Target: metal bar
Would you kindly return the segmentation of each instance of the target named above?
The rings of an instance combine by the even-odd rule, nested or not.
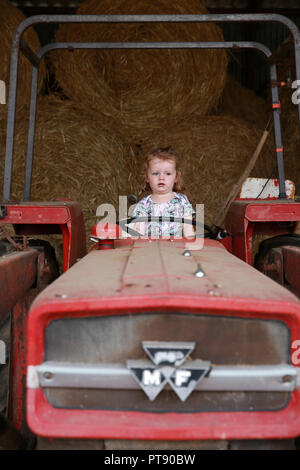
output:
[[[279,184],[279,199],[286,199],[285,180],[284,166],[283,159],[283,148],[282,137],[281,120],[280,113],[281,111],[279,105],[279,95],[278,86],[272,86],[271,89],[272,99],[273,113],[274,127],[275,141],[275,145],[277,157],[278,176]],[[277,67],[275,63],[270,66],[270,75],[271,81],[277,82]]]
[[[29,116],[28,133],[27,150],[26,163],[25,174],[24,197],[24,201],[30,201],[31,186],[33,159],[34,142],[35,132],[36,112],[37,102],[38,82],[38,78],[39,70],[37,66],[34,66],[32,72],[32,82],[31,87],[30,106]]]
[[[186,49],[190,48],[199,49],[222,49],[233,48],[237,49],[241,48],[256,49],[263,53],[267,58],[271,56],[271,52],[269,48],[260,43],[241,41],[238,42],[234,41],[227,42],[222,42],[95,42],[91,43],[77,42],[68,42],[49,44],[40,49],[38,56],[41,57],[50,51],[60,49],[79,49]]]
[[[38,388],[39,386],[47,388],[69,388],[98,389],[124,389],[133,390],[141,388],[128,368],[121,364],[87,364],[56,362],[49,361],[37,366],[29,366],[27,388]],[[213,366],[208,376],[196,385],[195,390],[202,391],[268,391],[291,392],[299,386],[297,372],[297,368],[287,364],[267,366]],[[145,368],[149,367],[153,370],[154,364],[150,361],[140,361]],[[196,361],[188,361],[188,365],[191,369]]]
[[[24,20],[17,29],[17,34],[21,34],[29,27],[35,24],[44,23],[132,23],[149,23],[153,22],[168,23],[195,23],[193,22],[202,23],[243,22],[278,22],[285,25],[291,32],[296,39],[297,35],[300,41],[299,30],[294,22],[285,16],[276,13],[264,14],[249,14],[217,14],[199,15],[195,14],[179,15],[92,15],[34,15]]]
[[[13,41],[11,57],[10,68],[10,77],[9,92],[8,103],[7,122],[6,145],[6,150],[4,171],[3,190],[3,201],[10,201],[11,186],[13,163],[14,137],[17,94],[18,69],[19,47],[20,46],[15,44],[16,38]]]
[[[38,66],[40,61],[37,56],[32,50],[26,42],[22,39],[20,39],[20,48],[25,57],[30,61],[32,65],[37,66]]]

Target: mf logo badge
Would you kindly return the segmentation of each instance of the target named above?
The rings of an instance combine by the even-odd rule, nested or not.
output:
[[[127,360],[126,364],[150,400],[154,400],[164,387],[168,383],[178,396],[184,402],[194,389],[197,383],[207,375],[210,369],[210,362],[199,360],[186,360],[193,350],[195,346],[195,342],[167,342],[145,341],[141,344],[152,362],[145,360]]]

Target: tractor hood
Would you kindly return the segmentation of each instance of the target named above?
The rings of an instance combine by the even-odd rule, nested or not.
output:
[[[297,297],[273,281],[227,251],[221,243],[211,240],[206,240],[202,249],[203,240],[193,243],[186,243],[182,240],[178,241],[164,240],[144,240],[134,241],[130,240],[131,243],[108,250],[93,250],[48,287],[39,295],[34,304],[76,301],[92,299],[97,300],[98,304],[117,301],[130,300],[130,304],[139,303],[141,298],[156,299],[173,299],[177,296],[198,299],[210,299],[213,303],[231,299],[233,303],[241,299],[248,299],[252,302],[290,302],[299,304]]]
[[[290,364],[291,345],[300,338],[300,302],[294,295],[230,253],[217,241],[207,241],[201,250],[201,241],[187,244],[183,241],[117,241],[114,249],[92,251],[40,294],[30,309],[28,321],[27,363],[27,403],[30,428],[40,436],[59,437],[129,439],[224,439],[224,429],[230,429],[233,419],[240,420],[239,437],[256,439],[260,421],[266,428],[265,415],[269,415],[268,436],[278,437],[284,428],[287,434],[299,429],[299,419],[293,419],[293,406],[299,408],[299,397],[297,368]],[[148,358],[169,353],[166,369]],[[188,374],[190,382],[181,384],[173,381],[182,374]],[[183,365],[176,366],[173,359],[184,353]],[[274,426],[274,410],[278,425]],[[244,426],[245,420],[253,425]]]

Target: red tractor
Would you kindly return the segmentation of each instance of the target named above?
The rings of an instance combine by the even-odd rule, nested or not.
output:
[[[276,66],[272,61],[272,53],[265,45],[250,42],[220,43],[130,43],[122,47],[143,47],[254,48],[263,53],[270,63],[276,153],[278,164],[279,195],[272,199],[238,198],[231,203],[223,226],[215,230],[206,230],[204,239],[137,239],[121,237],[119,227],[97,227],[94,231],[95,247],[86,255],[85,230],[80,206],[76,202],[62,201],[40,203],[30,202],[30,192],[38,68],[42,55],[53,48],[82,47],[120,47],[114,43],[91,44],[87,43],[50,44],[34,54],[22,40],[23,30],[34,24],[44,22],[143,22],[165,21],[208,22],[277,21],[288,27],[294,38],[297,78],[300,78],[300,33],[290,19],[277,15],[51,16],[30,17],[19,26],[13,43],[3,198],[0,208],[1,225],[12,224],[17,236],[1,240],[0,277],[2,286],[0,312],[2,320],[11,312],[10,382],[7,412],[7,429],[19,431],[22,436],[37,435],[37,448],[156,449],[224,448],[228,449],[271,448],[291,448],[300,434],[300,313],[299,238],[295,233],[300,217],[300,204],[287,197],[285,185]],[[10,202],[16,91],[19,47],[33,64],[33,73],[24,203]],[[53,251],[47,243],[39,241],[38,235],[62,233],[64,275],[57,277],[57,268]],[[252,266],[252,241],[255,234],[269,235],[257,254],[257,265],[267,276]],[[27,235],[36,237],[28,242]]]

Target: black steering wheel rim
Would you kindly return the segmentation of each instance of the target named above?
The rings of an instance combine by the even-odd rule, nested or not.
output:
[[[195,234],[199,238],[214,238],[214,233],[211,227],[205,224],[203,224],[193,219],[188,219],[183,217],[165,216],[154,216],[148,215],[150,216],[133,216],[126,218],[128,219],[123,219],[116,221],[116,224],[121,226],[122,230],[128,233],[141,236],[138,232],[125,226],[133,222],[164,222],[162,221],[170,222],[183,223],[190,224],[196,227],[200,227],[204,229],[204,233],[200,235]]]

